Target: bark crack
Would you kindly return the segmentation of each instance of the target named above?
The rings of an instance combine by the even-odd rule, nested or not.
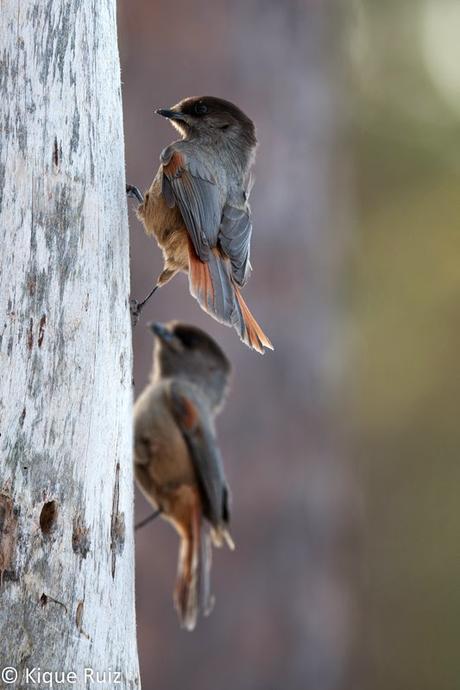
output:
[[[124,513],[119,513],[119,498],[120,464],[117,462],[112,504],[111,525],[111,541],[112,563],[111,570],[113,579],[115,577],[116,563],[117,555],[121,554],[124,548],[125,536],[125,524]]]
[[[90,550],[91,544],[91,540],[89,534],[90,533],[89,529],[85,524],[81,516],[82,515],[77,515],[74,521],[72,536],[72,548],[75,553],[81,556],[81,558],[85,559]]]
[[[4,493],[0,493],[0,585],[3,585],[3,579],[5,574],[14,578],[15,574],[15,559],[17,540],[18,521],[12,498]]]
[[[90,636],[85,632],[82,626],[83,615],[84,609],[84,600],[78,602],[76,611],[75,622],[78,632],[87,639],[91,640]]]

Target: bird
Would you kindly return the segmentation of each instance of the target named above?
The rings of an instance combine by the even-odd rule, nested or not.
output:
[[[205,311],[218,321],[235,329],[244,343],[260,353],[274,347],[253,316],[242,296],[241,289],[246,283],[251,273],[250,250],[252,227],[249,197],[252,186],[252,171],[257,143],[254,122],[231,102],[219,98],[207,96],[186,98],[169,109],[160,108],[154,112],[168,119],[182,137],[165,147],[161,153],[159,170],[144,197],[133,185],[126,185],[127,194],[139,200],[137,215],[148,235],[154,235],[163,252],[164,266],[153,289],[141,303],[131,300],[131,311],[135,324],[142,308],[157,288],[165,284],[180,271],[188,273],[190,291]]]
[[[216,436],[215,418],[223,406],[228,388],[231,369],[229,361],[218,344],[202,329],[173,320],[167,323],[154,323],[149,325],[154,334],[153,363],[150,381],[137,400],[134,407],[134,474],[139,487],[148,501],[176,530],[180,538],[180,545],[174,601],[181,627],[188,630],[194,630],[199,612],[209,615],[215,601],[210,592],[211,544],[220,547],[225,543],[233,551],[234,545],[229,529],[230,515],[230,491],[225,477],[223,463]]]

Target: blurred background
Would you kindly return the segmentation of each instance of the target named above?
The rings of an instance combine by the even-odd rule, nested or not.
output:
[[[192,634],[179,630],[172,602],[178,540],[170,526],[158,519],[136,535],[138,634],[143,690],[349,690],[458,690],[460,686],[460,632],[459,425],[460,267],[460,5],[457,0],[371,0],[203,1],[119,0],[119,16],[128,181],[145,190],[156,172],[160,150],[176,137],[172,128],[152,111],[191,95],[216,95],[234,101],[256,121],[260,143],[251,202],[254,220],[252,255],[254,273],[243,295],[276,347],[262,358],[242,345],[234,332],[209,319],[188,294],[186,276],[179,276],[154,296],[134,334],[136,395],[146,383],[150,371],[152,341],[143,321],[181,319],[206,328],[224,348],[234,365],[232,392],[217,427],[233,496],[234,553],[215,551],[213,570],[214,611]],[[143,298],[162,268],[161,253],[131,212],[132,295]],[[138,520],[151,510],[138,493],[136,509]]]

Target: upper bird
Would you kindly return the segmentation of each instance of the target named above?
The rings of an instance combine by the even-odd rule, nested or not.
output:
[[[265,348],[273,349],[272,344],[252,315],[240,292],[251,274],[250,245],[252,231],[251,216],[248,200],[251,188],[251,169],[254,162],[257,141],[254,124],[237,106],[225,100],[213,97],[194,97],[184,99],[170,109],[158,109],[157,113],[168,119],[183,137],[169,145],[161,152],[159,169],[144,199],[135,187],[127,186],[128,193],[138,198],[140,202],[137,213],[148,234],[154,234],[163,252],[164,266],[154,289],[165,284],[179,271],[188,272],[190,291],[204,310],[217,320],[236,329],[242,340],[250,347],[263,354]],[[139,311],[145,301],[134,305]]]

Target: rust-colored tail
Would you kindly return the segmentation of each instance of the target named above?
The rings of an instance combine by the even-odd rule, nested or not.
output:
[[[265,348],[273,350],[273,345],[253,316],[243,298],[238,286],[234,285],[234,291],[240,314],[241,314],[240,323],[244,328],[244,333],[239,332],[241,339],[250,347],[264,355]]]
[[[189,248],[189,278],[190,292],[198,301],[201,307],[214,318],[224,324],[235,328],[243,342],[263,355],[265,348],[273,349],[273,345],[253,316],[245,302],[238,287],[231,276],[231,266],[229,260],[221,256],[217,250],[210,253],[209,261],[203,263],[197,256],[191,244]]]
[[[178,572],[174,600],[182,627],[190,631],[194,630],[197,620],[200,609],[206,616],[212,611],[213,601],[210,591],[211,547],[210,538],[202,521],[201,507],[198,494],[191,509],[190,523],[186,532],[182,532],[178,564]]]

